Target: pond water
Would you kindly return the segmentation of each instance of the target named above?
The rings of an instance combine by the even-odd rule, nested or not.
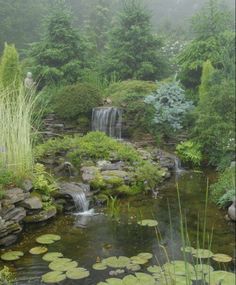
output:
[[[94,285],[103,280],[109,277],[108,271],[96,271],[92,269],[92,265],[98,260],[106,257],[123,255],[130,257],[136,255],[141,252],[149,252],[154,254],[160,263],[166,263],[166,256],[157,241],[157,236],[154,228],[142,227],[137,224],[137,220],[146,218],[157,219],[159,223],[158,228],[161,235],[161,244],[167,248],[168,256],[172,259],[182,259],[180,248],[181,246],[180,223],[176,187],[177,179],[181,198],[181,203],[183,212],[187,219],[189,238],[193,246],[196,246],[197,237],[198,215],[204,216],[205,199],[207,179],[208,176],[211,182],[213,178],[211,173],[200,173],[186,172],[177,178],[175,176],[169,181],[159,191],[157,199],[149,196],[136,196],[121,201],[121,209],[119,222],[110,218],[106,213],[106,209],[100,207],[95,209],[98,215],[90,217],[81,217],[73,215],[59,216],[45,225],[36,225],[27,227],[22,236],[20,241],[10,249],[25,251],[25,255],[20,260],[13,263],[6,263],[16,271],[17,281],[14,283],[20,285],[33,284],[31,285],[43,284],[40,280],[42,274],[48,272],[48,263],[42,260],[41,256],[36,256],[28,253],[31,248],[37,245],[35,241],[36,237],[42,234],[51,233],[60,234],[61,240],[53,244],[48,246],[49,251],[57,251],[62,252],[64,256],[77,261],[80,267],[86,267],[90,272],[90,276],[86,279],[77,281],[67,280],[61,283],[71,285],[77,284],[86,285]],[[235,256],[234,250],[235,246],[234,229],[234,225],[225,221],[224,218],[225,212],[221,211],[214,205],[209,202],[207,210],[207,229],[209,233],[214,228],[212,244],[211,250],[215,253],[223,253]],[[168,203],[171,214],[171,221],[172,225],[170,228],[170,220],[168,208]],[[87,224],[86,229],[78,226],[82,224]],[[203,227],[201,223],[198,230],[202,233]],[[217,269],[220,264],[213,264]],[[154,259],[150,263],[157,263]]]

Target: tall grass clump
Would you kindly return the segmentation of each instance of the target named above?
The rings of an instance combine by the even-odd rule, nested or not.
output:
[[[5,169],[11,171],[17,179],[23,179],[31,174],[33,167],[33,133],[34,135],[33,126],[34,111],[36,104],[37,98],[32,91],[26,91],[24,87],[15,88],[0,89],[0,128],[1,132],[0,137],[0,170]]]

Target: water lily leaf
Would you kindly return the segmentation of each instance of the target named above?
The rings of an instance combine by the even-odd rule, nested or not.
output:
[[[232,261],[232,257],[228,255],[224,254],[214,254],[212,257],[212,259],[218,262],[222,262],[225,263],[230,262]]]
[[[148,262],[148,260],[140,257],[141,256],[134,256],[130,258],[133,264],[137,264],[142,265]]]
[[[126,266],[126,268],[127,270],[135,272],[140,270],[141,268],[142,267],[138,264],[132,264],[132,263]]]
[[[67,278],[71,279],[76,280],[87,278],[90,274],[89,271],[84,268],[75,268],[73,269],[72,269],[66,272],[66,274]]]
[[[163,271],[161,267],[162,266],[153,265],[155,266],[149,266],[147,269],[148,272],[153,273],[162,273]]]
[[[107,266],[103,263],[96,263],[91,267],[95,270],[106,270],[107,268]]]
[[[210,250],[204,249],[196,249],[194,253],[193,254],[194,257],[201,259],[209,258],[213,256],[213,254]]]
[[[150,253],[140,253],[136,256],[142,257],[141,258],[149,260],[150,259],[152,259],[153,255]]]
[[[51,270],[65,272],[63,271],[68,271],[78,266],[78,263],[75,261],[65,261],[68,259],[64,258],[60,258],[56,259],[49,264],[49,267]]]
[[[128,275],[124,277],[123,280],[123,284],[126,285],[139,285],[139,282],[137,278],[133,275]]]
[[[194,266],[196,272],[199,273],[207,274],[211,272],[212,271],[214,271],[213,267],[207,264],[198,264]]]
[[[44,234],[46,235],[42,235],[37,238],[36,241],[41,244],[51,244],[55,242],[56,241],[60,240],[62,238],[58,235],[52,234]]]
[[[155,285],[156,283],[155,279],[150,275],[145,273],[138,272],[136,273],[135,274],[137,278],[140,282],[142,284]]]
[[[145,219],[138,222],[138,224],[142,226],[145,226],[154,227],[158,225],[158,222],[155,220],[149,219]]]
[[[42,282],[50,284],[51,283],[57,283],[62,281],[66,279],[66,275],[59,271],[51,271],[53,272],[49,272],[43,275],[42,276]]]
[[[106,285],[108,284],[104,282],[101,282],[97,283],[97,285]]]
[[[196,249],[190,246],[185,246],[187,247],[181,247],[181,251],[183,252],[190,253],[194,254],[196,250]]]
[[[47,253],[41,258],[45,261],[49,261],[49,262],[61,257],[63,257],[63,254],[58,252],[51,252]]]
[[[30,250],[29,252],[34,255],[38,255],[46,253],[48,250],[46,247],[40,246],[39,247],[35,247],[31,249]]]
[[[108,266],[114,268],[123,268],[127,266],[129,263],[130,265],[130,259],[127,257],[123,256],[119,256],[119,257],[114,256],[112,257],[108,257],[110,258],[103,259],[102,263],[106,264]]]
[[[1,259],[5,261],[14,261],[20,259],[20,256],[21,258],[24,254],[23,252],[19,251],[11,251],[7,252],[1,255]]]
[[[123,285],[123,283],[121,279],[117,278],[110,278],[106,279],[106,282],[110,285]]]
[[[182,276],[194,271],[194,267],[189,263],[181,260],[177,260],[169,263],[166,263],[163,267],[165,271],[166,271],[168,275],[178,275]]]
[[[236,281],[235,274],[231,272],[221,271],[212,271],[214,272],[210,272],[210,274],[207,274],[205,278],[206,282],[207,282],[211,285],[219,284],[224,285],[235,285],[236,283]]]
[[[173,279],[174,283],[172,284],[179,285],[187,285],[193,283],[187,278],[185,277],[187,276],[175,276]]]

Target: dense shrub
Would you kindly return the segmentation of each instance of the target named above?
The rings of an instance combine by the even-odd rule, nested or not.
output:
[[[213,201],[221,207],[225,207],[230,205],[235,195],[235,166],[233,167],[227,168],[224,172],[220,174],[218,181],[212,185],[211,186],[210,188],[211,192],[211,197]]]
[[[98,90],[89,84],[83,83],[85,84],[81,84],[69,85],[59,89],[59,91],[54,95],[52,100],[53,108],[56,114],[61,118],[71,120],[78,119],[78,117],[82,115],[82,116],[90,114],[93,108],[102,104],[102,98]]]

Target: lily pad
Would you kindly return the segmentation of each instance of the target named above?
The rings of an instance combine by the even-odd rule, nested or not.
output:
[[[37,238],[36,241],[41,244],[51,244],[55,242],[56,241],[60,240],[62,238],[58,235],[52,234],[44,234],[46,235],[42,235]]]
[[[139,256],[134,256],[130,258],[133,264],[137,264],[142,265],[147,263],[148,261],[148,260]]]
[[[5,261],[14,261],[20,259],[20,256],[21,258],[24,254],[23,252],[19,251],[11,251],[7,252],[1,255],[1,259]]]
[[[100,262],[98,263],[96,263],[91,267],[95,270],[102,270],[100,271],[105,270],[107,269],[107,267],[104,263]]]
[[[213,271],[214,271],[213,267],[207,264],[198,264],[194,266],[196,272],[199,273],[207,274]]]
[[[123,283],[121,279],[117,278],[110,278],[106,279],[107,284],[112,285],[123,285]]]
[[[227,263],[232,261],[232,257],[228,255],[224,254],[214,254],[212,257],[213,260],[218,262]]]
[[[206,282],[207,282],[211,285],[219,284],[220,283],[222,285],[235,285],[236,283],[236,281],[235,274],[231,272],[221,271],[214,271],[209,274],[207,274],[205,278]]]
[[[181,247],[181,251],[183,252],[190,253],[194,254],[196,250],[196,249],[190,246],[185,246],[187,247]]]
[[[142,267],[138,264],[132,264],[132,263],[126,266],[127,271],[128,270],[134,272],[139,271],[141,268]]]
[[[162,270],[161,266],[153,265],[155,266],[149,266],[147,269],[148,272],[153,273],[160,273],[164,270]]]
[[[57,259],[56,259],[49,264],[49,268],[52,270],[56,271],[60,271],[63,272],[68,271],[78,266],[78,263],[75,261],[71,261],[69,260],[68,262],[66,258],[59,258]]]
[[[138,282],[137,278],[133,275],[128,275],[124,277],[123,280],[123,284],[126,285],[139,285]]]
[[[49,272],[43,275],[42,276],[42,282],[50,284],[51,283],[57,283],[62,281],[66,279],[66,275],[59,271],[51,271],[53,272]]]
[[[45,262],[46,261],[50,262],[55,260],[55,259],[63,257],[63,254],[58,252],[48,252],[50,253],[46,253],[42,258]]]
[[[135,274],[140,283],[144,285],[145,284],[151,285],[155,285],[156,283],[155,279],[150,275],[145,273],[144,273],[139,272]]]
[[[166,263],[163,267],[165,271],[166,271],[168,275],[177,275],[184,276],[190,272],[192,272],[194,271],[194,267],[189,263],[181,260],[177,260],[169,263]]]
[[[34,255],[38,255],[46,253],[48,250],[46,247],[40,246],[39,247],[35,247],[31,249],[30,250],[29,252]]]
[[[73,269],[72,269],[66,272],[67,279],[68,278],[73,280],[77,280],[86,278],[90,275],[89,271],[84,268],[75,268]]]
[[[147,259],[147,260],[152,259],[153,255],[150,253],[140,253],[136,256],[138,256],[142,258]]]
[[[156,220],[149,219],[145,219],[138,222],[138,224],[142,226],[155,227],[159,224],[158,223]]]
[[[127,257],[123,256],[119,256],[119,257],[114,256],[112,257],[108,257],[110,258],[103,259],[102,263],[103,263],[108,266],[114,268],[123,268],[127,266],[129,263],[130,265],[130,259]]]
[[[209,258],[213,256],[213,254],[210,250],[204,249],[196,249],[194,253],[193,252],[193,256],[200,259],[204,259]]]

